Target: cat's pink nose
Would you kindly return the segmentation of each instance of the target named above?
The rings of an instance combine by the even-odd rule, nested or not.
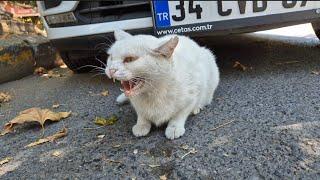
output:
[[[109,69],[109,72],[111,77],[115,74],[117,70],[115,69]]]

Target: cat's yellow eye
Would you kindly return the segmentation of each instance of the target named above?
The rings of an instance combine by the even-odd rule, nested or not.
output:
[[[134,61],[138,59],[138,57],[130,56],[126,57],[125,57],[123,61],[124,63],[128,63]]]

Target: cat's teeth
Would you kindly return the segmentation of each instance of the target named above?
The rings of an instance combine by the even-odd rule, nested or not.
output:
[[[113,78],[113,82],[115,83],[115,78]]]
[[[120,91],[123,92],[124,92],[124,89],[120,88]]]

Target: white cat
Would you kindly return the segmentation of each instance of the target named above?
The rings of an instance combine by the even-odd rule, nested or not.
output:
[[[185,122],[191,113],[196,114],[206,105],[210,104],[212,100],[214,92],[218,85],[219,79],[219,73],[214,56],[210,50],[200,46],[188,37],[172,35],[159,38],[149,35],[131,35],[121,30],[119,30],[114,33],[116,41],[108,51],[109,57],[107,62],[106,73],[109,78],[114,78],[120,81],[125,92],[117,98],[117,102],[122,103],[129,99],[137,113],[138,118],[137,123],[132,129],[134,136],[144,136],[149,133],[152,124],[157,126],[168,123],[165,133],[166,137],[170,139],[180,138],[185,132]]]

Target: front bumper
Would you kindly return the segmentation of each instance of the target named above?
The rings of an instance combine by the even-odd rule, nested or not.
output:
[[[151,17],[148,17],[144,18],[135,19],[119,21],[101,23],[84,25],[54,28],[50,28],[47,24],[45,25],[48,35],[49,40],[62,39],[75,37],[84,36],[88,36],[96,34],[101,34],[112,33],[115,29],[129,30],[148,29],[152,30],[153,24],[152,19]]]
[[[153,24],[151,14],[151,9],[150,2],[138,1],[60,1],[60,4],[49,8],[46,6],[48,1],[38,1],[37,4],[43,19],[48,36],[50,40],[62,39],[100,34],[110,33],[117,29],[132,30],[152,28]],[[62,23],[48,24],[44,17],[55,15],[68,12],[72,12],[76,21]]]
[[[98,34],[96,33],[86,35],[82,36],[75,36],[63,38],[52,39],[50,40],[53,45],[60,51],[99,51],[104,47],[109,47],[114,40],[114,36],[113,31],[103,32]],[[146,27],[148,28],[131,29],[126,31],[132,34],[152,34],[154,30],[150,27]]]

